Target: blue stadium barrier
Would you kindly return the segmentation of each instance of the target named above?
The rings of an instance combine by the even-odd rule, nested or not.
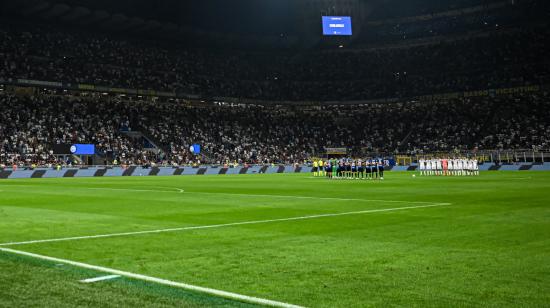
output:
[[[91,167],[79,169],[77,168],[65,168],[60,170],[56,170],[44,168],[37,168],[34,170],[27,170],[21,169],[14,171],[8,168],[3,171],[8,179],[35,178],[87,177],[101,177],[136,176],[163,176],[186,175],[226,175],[249,174],[258,174],[263,173],[267,174],[282,173],[311,173],[312,167],[305,165],[297,167],[293,165],[279,166],[251,166],[247,168],[242,167],[230,168],[224,168],[220,166],[201,166],[200,168],[186,167],[155,167],[151,168],[133,167],[126,168],[116,167]],[[480,171],[550,171],[550,163],[536,164],[522,163],[524,164],[506,165],[483,164],[479,166]],[[411,166],[395,166],[388,172],[413,172]]]
[[[240,168],[229,168],[226,174],[226,175],[230,175],[239,174]]]
[[[111,169],[107,169],[106,173],[102,176],[107,177],[115,177],[122,176],[124,172],[124,169],[120,168],[115,168]]]
[[[182,175],[196,175],[199,169],[198,168],[187,167],[185,168],[184,169],[184,173],[183,171]]]
[[[266,169],[265,174],[272,174],[277,173],[278,167],[279,166],[273,166],[275,167],[270,166]]]
[[[31,177],[34,172],[35,171],[29,170],[18,170],[13,172],[12,173],[8,178],[10,179],[25,178],[31,178]]]
[[[519,170],[520,166],[518,165],[502,165],[501,167],[500,165],[499,171],[515,171]]]
[[[131,174],[130,176],[148,176],[151,171],[151,169],[141,168],[143,167],[137,167]]]
[[[210,169],[209,167],[205,173],[205,175],[218,175],[220,171],[223,168],[218,167],[212,168],[214,167],[210,167]]]
[[[542,165],[533,165],[530,170],[533,171],[550,171],[550,164],[546,164]]]
[[[160,170],[158,174],[155,175],[160,176],[169,176],[174,175],[174,173],[176,169],[174,168],[160,168]]]
[[[97,170],[96,168],[91,168],[89,169],[79,169],[76,174],[75,177],[93,177]]]
[[[488,171],[490,167],[495,166],[492,164],[483,164],[479,165],[479,170],[482,171]]]
[[[293,166],[285,166],[284,173],[294,173],[295,169],[295,167]]]
[[[64,177],[64,176],[67,171],[68,170],[46,170],[45,175],[44,173],[43,178],[55,178]]]
[[[391,171],[393,172],[397,172],[406,171],[408,170],[409,166],[394,166]]]
[[[260,173],[260,170],[262,166],[252,166],[247,169],[247,174],[255,174]]]

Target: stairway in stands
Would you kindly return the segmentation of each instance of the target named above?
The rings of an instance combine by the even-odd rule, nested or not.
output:
[[[127,137],[133,140],[138,141],[142,144],[145,150],[148,151],[158,154],[161,152],[166,151],[159,146],[150,138],[143,133],[139,131],[129,131],[121,130],[120,132]]]

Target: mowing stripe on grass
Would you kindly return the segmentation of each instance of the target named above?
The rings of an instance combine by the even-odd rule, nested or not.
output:
[[[255,197],[264,197],[283,198],[306,199],[323,200],[346,201],[372,202],[400,203],[415,204],[435,204],[435,202],[423,201],[414,201],[394,200],[372,199],[361,199],[347,198],[325,197],[304,196],[284,195],[280,195],[258,194],[243,194],[229,193],[207,192],[185,192],[185,194],[208,194],[221,195],[232,196]]]
[[[289,308],[301,308],[301,306],[291,304],[272,300],[255,297],[204,287],[153,277],[119,270],[63,259],[46,256],[27,252],[5,248],[0,248],[0,251],[53,262],[66,264],[78,267],[130,278],[164,285],[201,293],[238,301],[267,306]]]
[[[107,275],[109,276],[104,276],[93,278],[86,279],[82,280],[80,280],[80,282],[85,283],[91,283],[98,282],[102,281],[115,279],[121,277],[120,275]]]
[[[83,187],[85,188],[80,188],[78,189],[98,190],[103,190],[118,191],[122,191],[141,192],[155,192],[178,193],[183,193],[184,191],[183,189],[177,188],[171,188],[169,189],[173,189],[176,191],[166,190],[159,190],[139,189],[132,189],[112,188],[97,188]]]
[[[227,227],[258,224],[280,222],[304,220],[321,218],[343,216],[365,214],[372,213],[398,211],[405,210],[436,207],[451,205],[451,203],[432,203],[434,204],[392,208],[378,209],[358,211],[339,213],[320,214],[307,216],[273,219],[249,221],[210,225],[174,228],[151,230],[130,232],[95,235],[71,237],[51,239],[35,240],[19,242],[2,243],[0,246],[12,246],[19,245],[43,243],[67,241],[77,240],[92,239],[128,236],[132,236],[148,234],[162,233],[183,231],[192,230],[207,229]]]
[[[113,188],[91,187],[70,187],[73,188],[87,190],[98,190],[117,191],[140,192],[176,193],[183,194],[196,194],[219,195],[229,196],[250,197],[286,198],[297,199],[325,200],[334,201],[347,201],[370,202],[402,203],[411,204],[434,204],[434,202],[428,201],[416,201],[394,200],[372,199],[343,198],[331,197],[300,196],[292,195],[282,195],[260,194],[245,194],[231,193],[209,192],[196,192],[186,191],[180,188],[158,187],[161,188],[173,189],[171,190],[164,190],[142,189]],[[29,185],[10,185],[6,187],[29,187]]]
[[[171,189],[169,190],[163,190],[143,189],[115,188],[93,187],[70,187],[72,188],[90,190],[100,190],[117,191],[140,192],[148,192],[171,193],[183,193],[184,191],[185,190],[179,188],[165,187],[158,187],[161,188]],[[5,187],[14,187],[35,188],[39,186],[29,185],[10,184]],[[50,189],[50,187],[47,188]]]

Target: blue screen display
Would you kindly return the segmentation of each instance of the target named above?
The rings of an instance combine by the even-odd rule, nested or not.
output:
[[[323,30],[323,34],[329,36],[352,36],[352,28],[351,17],[347,16],[323,16],[322,19]]]
[[[193,153],[196,154],[200,154],[201,152],[201,146],[198,144],[194,144],[193,147]]]
[[[70,150],[72,154],[77,155],[94,155],[95,153],[95,145],[91,144],[75,144],[71,146]]]

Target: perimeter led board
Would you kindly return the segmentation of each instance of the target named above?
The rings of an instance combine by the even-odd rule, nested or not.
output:
[[[70,149],[71,154],[78,155],[94,155],[95,153],[95,145],[91,144],[75,144],[71,146]]]

